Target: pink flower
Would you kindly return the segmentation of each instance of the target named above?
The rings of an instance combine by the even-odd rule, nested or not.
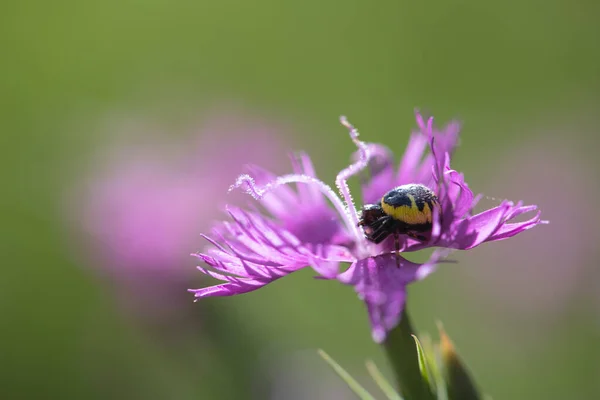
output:
[[[387,333],[399,323],[406,299],[406,285],[427,276],[445,252],[436,251],[426,264],[415,264],[395,253],[395,236],[399,237],[398,248],[405,252],[431,247],[454,249],[470,249],[484,242],[507,239],[540,223],[538,207],[504,201],[498,206],[477,214],[472,213],[477,200],[466,183],[462,174],[450,168],[450,157],[458,139],[458,124],[451,124],[441,132],[434,129],[431,118],[426,123],[418,112],[416,116],[419,132],[413,134],[397,172],[393,167],[392,153],[383,146],[364,143],[358,139],[358,132],[343,118],[342,123],[349,128],[351,139],[359,149],[354,162],[337,175],[336,184],[341,196],[317,177],[309,157],[303,154],[294,165],[292,174],[277,177],[262,170],[255,171],[254,177],[242,174],[232,188],[242,187],[263,205],[269,215],[256,211],[229,207],[230,220],[216,225],[211,234],[205,237],[211,245],[208,250],[198,253],[197,257],[212,268],[198,267],[200,271],[224,282],[215,286],[190,290],[198,297],[235,295],[252,291],[309,265],[323,278],[334,279],[353,286],[366,305],[370,318],[373,338],[377,342],[383,341]],[[405,184],[420,184],[433,193],[427,221],[423,220],[423,238],[407,235],[393,235],[377,244],[367,238],[365,233],[399,223],[384,212],[382,196],[390,190]],[[349,178],[362,172],[370,168],[371,178],[363,181],[363,193],[368,202],[379,202],[368,207],[372,210],[379,208],[373,221],[369,220],[364,231],[358,226],[361,218],[354,204],[347,182]],[[515,218],[530,211],[536,214],[525,221],[516,222]],[[340,262],[351,264],[346,271],[339,273]],[[413,207],[424,210],[423,205],[413,199]],[[292,183],[297,185],[296,191],[285,186]]]

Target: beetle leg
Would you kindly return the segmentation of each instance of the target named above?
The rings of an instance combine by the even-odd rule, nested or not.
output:
[[[400,246],[399,237],[398,233],[394,233],[395,252],[396,256],[396,264],[397,268],[400,268]]]

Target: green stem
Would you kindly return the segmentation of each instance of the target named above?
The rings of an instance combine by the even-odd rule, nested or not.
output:
[[[400,324],[389,333],[383,345],[390,363],[395,374],[396,382],[400,392],[406,400],[433,400],[434,396],[429,386],[422,378],[419,366],[417,350],[413,336],[414,332],[405,306]]]

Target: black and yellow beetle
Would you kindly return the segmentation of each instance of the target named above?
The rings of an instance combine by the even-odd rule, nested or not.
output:
[[[439,200],[433,191],[424,185],[420,184],[407,184],[395,188],[389,191],[383,196],[378,204],[368,204],[363,207],[358,225],[363,227],[366,239],[378,245],[390,235],[394,234],[396,251],[399,251],[399,242],[398,235],[405,234],[418,240],[425,241],[424,233],[431,231],[434,209],[440,207]]]

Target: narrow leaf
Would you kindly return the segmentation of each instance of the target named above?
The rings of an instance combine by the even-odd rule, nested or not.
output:
[[[437,369],[434,375],[435,380],[436,384],[436,392],[437,400],[449,400],[448,391],[445,379],[443,375],[444,374],[442,362],[441,353],[438,345],[433,350],[434,354],[436,367]]]
[[[424,381],[431,386],[432,384],[431,374],[430,370],[428,366],[428,362],[422,346],[417,336],[413,334],[412,336],[414,340],[416,345],[418,358],[419,366],[421,373],[421,375]]]
[[[390,400],[403,400],[403,399],[392,386],[386,378],[385,378],[376,365],[376,364],[371,361],[367,361],[366,366],[369,373],[373,379],[378,385],[382,391],[386,396]]]
[[[346,383],[351,390],[362,400],[375,400],[375,398],[365,389],[345,370],[330,357],[326,352],[319,348],[318,353],[332,368]]]

